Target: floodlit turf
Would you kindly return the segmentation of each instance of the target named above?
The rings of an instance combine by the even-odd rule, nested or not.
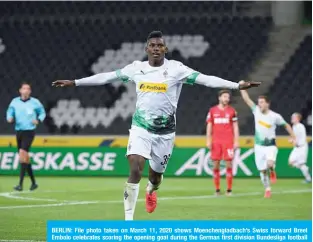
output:
[[[234,190],[233,197],[212,197],[214,190],[211,178],[191,178],[187,179],[177,178],[165,178],[161,188],[158,194],[160,199],[156,211],[152,214],[146,214],[143,200],[145,185],[147,180],[145,177],[141,184],[141,190],[136,210],[135,219],[140,220],[295,220],[305,220],[311,219],[312,204],[311,195],[311,184],[302,184],[300,179],[289,180],[281,179],[273,187],[274,196],[270,199],[263,198],[263,188],[258,179],[235,179],[234,184]],[[0,181],[0,240],[45,240],[46,220],[123,220],[123,186],[126,178],[111,178],[107,177],[99,178],[77,177],[73,178],[45,177],[38,177],[39,190],[32,192],[11,192],[11,188],[17,183],[17,177],[11,177],[1,176]],[[27,176],[24,188],[29,188],[30,184]],[[222,180],[223,187],[226,182]]]

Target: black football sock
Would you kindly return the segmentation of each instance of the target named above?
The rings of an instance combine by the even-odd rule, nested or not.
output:
[[[20,178],[19,185],[22,186],[23,184],[24,177],[27,169],[27,164],[23,163],[21,163],[20,168]]]
[[[35,180],[32,168],[31,164],[27,164],[27,171],[30,177],[32,184],[35,184],[36,183]]]

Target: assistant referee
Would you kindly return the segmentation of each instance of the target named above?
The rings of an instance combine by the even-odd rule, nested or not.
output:
[[[15,123],[16,136],[19,155],[20,165],[20,177],[19,184],[13,188],[18,191],[23,191],[23,182],[26,171],[30,177],[32,184],[29,190],[34,190],[39,187],[36,183],[29,157],[28,153],[32,143],[35,136],[35,130],[38,124],[44,121],[46,115],[45,110],[43,106],[38,99],[31,97],[31,85],[28,83],[22,83],[19,90],[20,96],[13,99],[10,104],[8,108],[6,118],[9,123]]]

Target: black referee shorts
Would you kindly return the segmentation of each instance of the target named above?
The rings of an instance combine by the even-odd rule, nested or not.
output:
[[[22,149],[28,152],[31,146],[35,136],[35,131],[33,130],[25,130],[21,131],[17,131],[16,135],[18,150]]]

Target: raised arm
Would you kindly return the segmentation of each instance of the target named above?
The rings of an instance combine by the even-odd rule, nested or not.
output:
[[[247,91],[245,90],[241,90],[240,92],[243,99],[246,104],[252,109],[255,105],[255,103],[251,100]]]

